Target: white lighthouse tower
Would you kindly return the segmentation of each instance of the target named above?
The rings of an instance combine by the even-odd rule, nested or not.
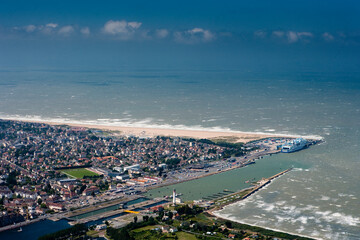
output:
[[[173,204],[175,207],[176,203],[176,191],[177,190],[173,189]]]

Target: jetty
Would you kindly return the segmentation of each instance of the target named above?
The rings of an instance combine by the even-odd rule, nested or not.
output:
[[[273,180],[286,173],[292,170],[292,168],[289,168],[268,178],[264,178],[257,182],[257,183],[254,187],[250,187],[245,189],[240,190],[240,191],[223,196],[221,196],[215,199],[211,200],[215,205],[217,207],[222,207],[231,203],[238,201],[243,200],[247,198],[258,191],[265,186],[269,184]]]

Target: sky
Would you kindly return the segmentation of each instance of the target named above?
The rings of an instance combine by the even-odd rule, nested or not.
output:
[[[293,69],[306,70],[327,69],[341,71],[357,71],[359,66],[360,46],[360,2],[355,0],[329,1],[288,0],[278,1],[259,0],[227,1],[95,1],[75,1],[35,0],[31,1],[1,0],[0,5],[0,69],[12,68],[35,69],[53,68],[60,69],[87,69],[91,68],[110,69],[125,67],[183,67],[190,68],[203,66],[225,68],[239,68],[245,70]]]

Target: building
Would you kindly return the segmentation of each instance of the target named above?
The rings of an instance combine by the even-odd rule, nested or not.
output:
[[[107,228],[108,227],[104,224],[99,224],[101,225],[97,225],[96,228],[97,231],[103,230]]]
[[[48,203],[47,205],[50,210],[59,211],[60,211],[64,210],[64,206],[62,204],[58,203]]]
[[[93,194],[98,194],[100,192],[98,187],[94,186],[92,186],[87,188],[83,191],[82,195],[87,196],[89,196]]]
[[[13,195],[12,191],[6,186],[0,186],[0,198],[11,198]]]
[[[128,170],[132,170],[136,171],[140,170],[140,165],[138,164],[134,164],[136,165],[132,165],[130,166],[124,167],[124,172]]]
[[[116,176],[116,179],[121,180],[125,180],[130,178],[130,176],[128,175],[120,175]]]

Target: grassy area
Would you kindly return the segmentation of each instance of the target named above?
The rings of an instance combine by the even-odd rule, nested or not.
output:
[[[244,190],[240,192],[233,194],[228,195],[223,197],[220,199],[215,201],[215,205],[218,206],[229,204],[233,202],[239,201],[241,199],[247,194],[253,190],[251,189],[247,189],[249,190]]]
[[[236,143],[237,143],[240,138],[235,136],[224,136],[222,137],[216,137],[208,139],[216,143],[221,142]]]
[[[211,225],[213,222],[209,217],[205,216],[205,214],[203,213],[201,213],[197,215],[192,218],[191,220],[204,223],[205,224]]]
[[[81,179],[85,176],[96,176],[100,175],[96,173],[88,170],[84,168],[79,168],[75,169],[68,169],[60,171],[62,172],[69,176],[74,178]]]
[[[131,235],[133,236],[135,240],[141,240],[145,239],[152,240],[160,240],[158,239],[165,240],[173,240],[177,239],[174,237],[177,235],[168,234],[164,234],[160,232],[156,231],[147,230],[145,231],[137,232],[133,231]]]
[[[155,231],[150,231],[157,227],[160,228],[162,227],[159,225],[150,225],[132,230],[133,236],[137,239],[159,239],[159,237],[162,239],[175,239],[175,235],[176,235],[179,240],[196,240],[197,238],[192,234],[184,232],[176,232],[176,234],[170,234],[171,233],[165,234]]]
[[[94,230],[89,230],[86,234],[87,236],[94,237],[98,237],[99,236],[99,232],[98,232]]]
[[[131,231],[136,232],[140,232],[154,229],[155,228],[157,227],[155,225],[152,225],[148,226],[142,227]]]
[[[196,236],[192,234],[184,232],[177,232],[176,235],[177,236],[179,240],[197,240]]]
[[[174,239],[183,240],[197,240],[196,236],[192,234],[184,232],[176,232],[175,234],[167,233],[166,234],[159,232],[155,231],[151,231],[151,229],[148,229],[140,228],[132,231],[132,236],[137,240],[147,239],[152,240],[157,240],[161,239],[168,240]],[[156,226],[150,226],[153,228]]]

